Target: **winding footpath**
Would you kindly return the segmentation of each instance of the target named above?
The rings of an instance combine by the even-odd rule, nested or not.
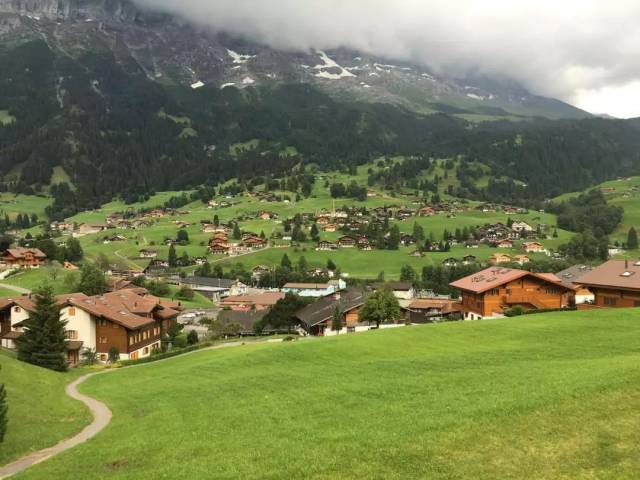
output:
[[[9,464],[0,467],[0,479],[8,478],[52,457],[88,441],[99,433],[110,423],[112,416],[111,410],[103,403],[91,397],[81,394],[77,387],[91,377],[132,368],[139,368],[184,357],[192,354],[214,350],[245,345],[245,342],[231,342],[209,347],[153,362],[125,367],[99,371],[82,376],[66,386],[66,394],[72,398],[82,402],[88,407],[93,417],[93,421],[78,434],[62,441],[56,445],[27,455]],[[265,342],[253,342],[249,345],[269,343]]]

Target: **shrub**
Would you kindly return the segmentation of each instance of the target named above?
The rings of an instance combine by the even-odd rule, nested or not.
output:
[[[187,343],[190,345],[194,345],[198,343],[199,342],[199,338],[197,333],[195,330],[191,330],[187,335]]]

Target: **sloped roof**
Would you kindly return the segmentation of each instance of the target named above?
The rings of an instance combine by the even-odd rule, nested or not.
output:
[[[482,293],[523,277],[527,276],[531,276],[559,286],[564,286],[556,276],[552,274],[539,274],[526,271],[507,268],[491,267],[482,271],[459,280],[450,284],[453,287],[457,289],[477,293]]]
[[[407,308],[409,310],[416,310],[437,309],[445,313],[449,313],[454,312],[461,311],[461,304],[458,302],[453,300],[433,299],[417,299],[412,302]]]
[[[36,248],[27,248],[17,247],[19,248],[7,249],[5,252],[15,258],[24,258],[25,254],[30,252],[36,257],[42,259],[46,258],[46,256],[40,249]]]
[[[320,284],[312,283],[295,283],[291,282],[293,283],[288,283],[283,286],[283,288],[292,289],[299,289],[320,290],[324,290],[329,288],[331,284],[325,283]]]
[[[580,277],[578,283],[585,286],[595,286],[606,287],[629,290],[640,290],[640,261],[630,260],[611,260],[603,264],[586,273]]]
[[[275,305],[277,302],[285,297],[285,293],[279,292],[266,292],[261,294],[249,295],[229,296],[220,302],[221,305],[228,304],[252,304],[271,305]]]
[[[557,273],[557,276],[564,285],[569,288],[575,288],[575,283],[579,281],[584,275],[592,271],[594,267],[586,265],[575,265],[562,271]]]
[[[360,290],[354,289],[347,289],[341,293],[339,301],[334,296],[326,297],[314,303],[309,305],[296,313],[296,317],[304,323],[308,328],[318,324],[332,319],[335,311],[336,305],[339,305],[341,311],[345,313],[363,305],[367,297],[366,293]]]

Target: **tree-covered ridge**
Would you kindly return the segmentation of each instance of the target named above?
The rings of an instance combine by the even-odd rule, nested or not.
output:
[[[245,89],[204,87],[196,90],[158,83],[147,78],[133,59],[108,52],[88,53],[76,59],[52,52],[44,42],[37,41],[14,48],[0,48],[0,106],[17,120],[0,128],[0,169],[6,176],[1,189],[22,192],[41,189],[49,184],[54,167],[63,166],[75,187],[51,189],[55,201],[48,214],[60,219],[80,209],[95,207],[118,196],[130,201],[157,190],[177,190],[215,184],[234,178],[249,181],[257,176],[281,177],[300,164],[315,164],[321,169],[349,169],[383,156],[402,155],[410,158],[401,165],[370,176],[370,180],[390,187],[399,183],[415,183],[414,187],[433,192],[433,184],[416,181],[420,171],[430,168],[432,158],[457,158],[461,160],[455,172],[461,187],[449,193],[461,196],[523,203],[543,200],[563,192],[579,190],[615,176],[637,173],[640,166],[640,139],[635,128],[625,122],[606,120],[499,122],[474,124],[443,114],[423,116],[391,105],[340,102],[305,84]],[[251,139],[259,139],[255,148],[230,148]],[[481,174],[494,178],[481,188],[475,183]]]

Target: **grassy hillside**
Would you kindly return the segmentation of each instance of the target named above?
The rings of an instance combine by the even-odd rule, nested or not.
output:
[[[637,417],[640,400],[637,338],[640,333],[640,310],[543,315],[493,321],[414,327],[275,345],[255,345],[197,354],[91,379],[82,390],[107,402],[115,412],[112,424],[95,439],[65,455],[40,464],[19,479],[77,478],[125,479],[136,478],[193,478],[434,479],[631,479],[640,476]]]
[[[80,431],[90,420],[90,413],[82,404],[66,396],[64,392],[66,385],[79,375],[78,371],[63,374],[49,371],[20,362],[7,354],[0,352],[0,382],[5,384],[7,390],[9,409],[9,419],[7,435],[0,447],[0,464],[4,465],[28,453],[52,446],[59,441]]]

